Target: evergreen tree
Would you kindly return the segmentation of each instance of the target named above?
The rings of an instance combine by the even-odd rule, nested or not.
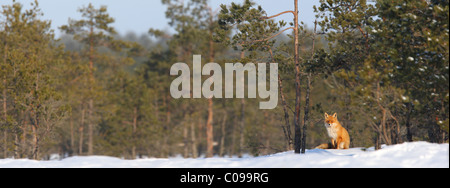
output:
[[[412,141],[411,121],[415,121],[426,130],[430,141],[440,143],[445,141],[448,134],[440,127],[448,118],[448,105],[449,71],[448,36],[449,32],[448,27],[449,20],[448,1],[410,1],[394,2],[381,0],[377,2],[378,15],[381,19],[376,21],[372,34],[374,36],[378,53],[383,55],[375,59],[381,59],[390,65],[392,70],[390,78],[395,86],[404,90],[404,95],[402,95],[402,102],[407,108],[398,113],[406,118],[404,121],[407,127],[407,140]]]
[[[4,132],[4,156],[8,156],[7,150],[14,145],[14,157],[19,158],[26,156],[35,159],[40,159],[40,154],[42,143],[48,141],[50,136],[53,132],[53,128],[60,122],[66,111],[66,107],[59,102],[61,98],[60,93],[55,90],[54,81],[56,78],[52,71],[57,71],[63,61],[62,57],[63,51],[61,47],[54,44],[54,36],[53,32],[50,28],[50,21],[40,21],[38,16],[43,16],[35,0],[30,10],[23,10],[23,6],[19,3],[14,3],[10,6],[3,6],[2,14],[5,18],[1,32],[3,40],[2,51],[1,72],[3,80],[2,88],[3,110],[2,128]],[[14,136],[13,144],[8,144],[8,132],[12,132]]]
[[[217,25],[217,16],[216,14],[209,5],[207,0],[192,0],[187,2],[175,0],[163,0],[162,3],[167,6],[166,17],[170,20],[169,24],[175,29],[176,33],[172,36],[168,42],[170,53],[174,59],[168,63],[172,64],[175,62],[191,62],[193,55],[198,54],[203,55],[203,59],[207,59],[208,62],[216,62],[216,55],[224,52],[228,49],[215,42],[214,37]],[[214,138],[213,134],[214,126],[214,102],[213,98],[208,98],[207,108],[206,129],[206,157],[212,157],[214,153]],[[188,155],[189,145],[195,145],[195,140],[191,139],[191,144],[188,144],[188,132],[195,134],[195,130],[189,131],[187,130],[191,128],[186,124],[183,129],[184,134],[183,139],[185,144],[184,152],[185,156]],[[159,36],[164,36],[165,33],[161,31],[150,29],[150,33]],[[182,108],[189,108],[183,102]],[[166,96],[167,101],[172,101],[169,96]],[[192,155],[196,157],[197,153]],[[195,149],[196,146],[190,147]],[[169,105],[170,103],[163,102]]]
[[[365,1],[321,1],[320,7],[315,10],[320,11],[323,19],[321,24],[327,33],[327,39],[331,41],[329,53],[323,50],[317,56],[317,60],[310,67],[326,73],[332,77],[338,95],[344,95],[342,103],[338,103],[349,115],[347,120],[352,122],[351,117],[362,112],[370,117],[365,120],[361,120],[372,126],[375,133],[374,138],[378,147],[381,142],[388,144],[400,143],[405,139],[412,142],[412,117],[419,118],[428,130],[430,141],[441,142],[445,139],[445,135],[439,127],[439,123],[445,122],[444,114],[448,113],[448,107],[444,102],[449,89],[446,80],[449,72],[444,69],[448,63],[448,30],[443,29],[448,26],[448,13],[441,11],[448,7],[425,1],[380,1],[370,4]],[[426,110],[419,114],[418,113],[424,106]],[[406,127],[406,136],[401,134]],[[352,129],[363,129],[363,127],[352,127]],[[432,71],[426,71],[430,66]]]
[[[73,35],[74,39],[80,42],[84,47],[81,53],[84,61],[89,65],[88,74],[88,83],[87,92],[86,100],[81,102],[81,105],[84,106],[82,112],[86,112],[86,120],[88,127],[88,144],[87,154],[90,155],[94,154],[94,133],[96,125],[98,125],[99,121],[98,114],[102,112],[98,107],[102,98],[105,94],[103,90],[101,81],[108,81],[100,79],[110,78],[112,75],[110,71],[116,71],[123,63],[128,64],[134,61],[128,57],[114,56],[112,57],[101,51],[105,47],[113,52],[119,53],[126,49],[133,47],[122,41],[115,40],[113,36],[116,32],[114,28],[110,26],[114,21],[107,12],[107,6],[102,6],[97,10],[91,3],[89,5],[78,10],[82,15],[83,19],[79,20],[69,20],[69,24],[61,27],[60,29],[68,34]],[[106,75],[110,77],[103,77]]]
[[[261,6],[253,9],[254,3],[248,0],[242,5],[238,5],[233,2],[229,8],[223,4],[219,22],[224,30],[229,30],[232,26],[237,25],[237,33],[230,39],[228,43],[233,45],[235,49],[241,48],[245,51],[250,51],[261,50],[270,53],[272,61],[280,60],[280,56],[274,56],[272,49],[275,43],[274,38],[289,30],[293,30],[293,53],[288,51],[289,57],[281,58],[285,61],[288,59],[294,62],[290,65],[281,65],[285,67],[291,67],[286,71],[295,73],[295,88],[295,101],[294,124],[294,147],[295,153],[305,153],[305,146],[306,138],[306,134],[302,134],[301,124],[301,100],[302,102],[301,91],[302,67],[301,65],[299,36],[300,32],[303,28],[300,24],[298,6],[298,1],[294,0],[294,10],[286,11],[273,16],[268,16]],[[286,102],[283,90],[283,79],[279,76],[279,82],[283,107],[285,116],[285,126],[283,127],[289,150],[292,146],[292,141],[290,132],[289,117],[287,109],[288,105]],[[293,22],[290,22],[291,27],[280,30],[288,24],[283,20],[277,23],[271,19],[287,13],[292,13],[294,17]],[[303,124],[303,131],[306,131],[306,126]],[[218,33],[223,35],[225,33]]]

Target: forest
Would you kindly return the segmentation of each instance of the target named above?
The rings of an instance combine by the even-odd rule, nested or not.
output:
[[[42,19],[42,12],[36,0],[29,9],[14,1],[0,8],[0,158],[22,158],[45,160],[56,154],[63,158],[73,156],[101,155],[132,159],[148,157],[163,158],[181,156],[185,158],[246,156],[258,156],[293,150],[299,154],[329,141],[324,124],[324,114],[337,113],[339,120],[349,133],[351,141],[350,147],[377,147],[416,141],[425,141],[433,143],[448,143],[449,129],[449,0],[320,0],[320,5],[313,7],[316,19],[315,23],[303,23],[299,18],[298,6],[302,6],[302,1],[292,0],[292,6],[279,14],[270,15],[255,1],[247,0],[222,5],[216,12],[209,4],[208,0],[162,0],[172,32],[150,28],[146,34],[129,33],[122,36],[111,26],[116,20],[108,14],[107,6],[95,7],[91,4],[78,8],[81,20],[69,19],[67,24],[58,28],[63,34],[57,38],[51,27],[51,21]],[[260,98],[223,98],[175,99],[170,95],[170,84],[177,77],[169,75],[172,65],[180,61],[192,66],[194,55],[202,55],[202,64],[213,62],[223,65],[227,63],[277,63],[279,68],[278,83],[278,106],[272,110],[260,110]],[[283,14],[293,15],[291,20],[275,20]]]

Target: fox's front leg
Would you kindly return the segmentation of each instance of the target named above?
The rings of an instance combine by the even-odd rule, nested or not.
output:
[[[340,147],[342,140],[341,138],[338,138],[336,142],[336,149],[342,149]]]
[[[332,149],[336,149],[336,145],[335,138],[334,140],[332,137],[331,142]]]

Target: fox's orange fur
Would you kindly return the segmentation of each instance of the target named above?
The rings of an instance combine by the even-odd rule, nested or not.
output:
[[[347,131],[339,122],[337,118],[337,114],[336,113],[332,116],[331,116],[326,113],[325,114],[325,126],[327,130],[328,134],[331,139],[331,143],[327,144],[323,144],[315,148],[318,149],[349,149],[350,143],[350,139],[349,135]]]

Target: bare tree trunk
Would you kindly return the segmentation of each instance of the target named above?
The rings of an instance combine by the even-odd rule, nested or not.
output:
[[[26,152],[27,145],[26,141],[27,135],[28,120],[27,113],[21,111],[23,121],[21,129],[22,129],[22,134],[21,138],[18,132],[15,133],[15,141],[14,154],[14,158],[22,158],[23,156]]]
[[[243,151],[245,146],[244,143],[245,139],[244,138],[245,120],[245,99],[242,99],[241,102],[241,114],[240,131],[240,139],[239,156],[240,158],[243,157]]]
[[[285,126],[282,126],[284,132],[287,145],[287,149],[288,151],[293,150],[293,143],[291,135],[291,128],[289,118],[289,114],[286,99],[283,90],[283,81],[280,75],[278,76],[280,93],[283,107],[284,114]]]
[[[412,142],[413,141],[412,137],[411,126],[411,116],[413,108],[413,103],[411,102],[407,104],[408,109],[407,116],[406,124],[407,132],[407,140],[408,142]]]
[[[72,114],[69,121],[70,127],[70,156],[72,156],[74,154],[75,150],[75,142],[74,133],[75,135],[74,131],[73,118]]]
[[[303,131],[302,140],[302,146],[301,153],[304,154],[306,150],[306,136],[307,126],[309,126],[309,115],[310,101],[310,97],[312,81],[312,74],[310,73],[308,73],[307,78],[307,84],[306,93],[304,119]],[[314,57],[315,49],[315,39],[317,27],[317,21],[315,21],[315,25],[313,33],[312,46],[312,50],[311,59],[315,58]]]
[[[34,123],[32,127],[33,133],[34,148],[33,151],[33,159],[38,160],[39,154],[39,140],[38,129],[40,125],[40,111],[41,105],[39,99],[38,90],[39,92],[39,81],[40,77],[39,72],[36,73],[35,88],[35,94],[36,108],[34,111]]]
[[[392,145],[392,143],[390,137],[388,137],[387,132],[388,134],[387,121],[387,116],[389,112],[387,111],[389,110],[384,107],[383,107],[381,103],[377,100],[378,107],[379,107],[382,112],[382,118],[379,131],[384,140],[387,145]],[[376,99],[378,99],[382,98],[381,97],[381,89],[379,81],[377,84],[376,95]]]
[[[386,144],[388,145],[392,145],[392,144],[390,137],[386,134],[391,131],[386,130],[388,129],[387,124],[387,111],[385,110],[383,110],[383,115],[382,119],[381,124],[382,135],[384,139]]]
[[[381,142],[380,144],[381,140],[380,135],[382,135],[378,132],[376,132],[374,139],[375,150],[377,150],[381,149]]]
[[[93,143],[94,145],[93,137],[94,131],[93,114],[94,103],[93,99],[90,99],[89,101],[88,118],[89,123],[88,126],[88,155],[93,155]]]
[[[3,158],[7,158],[8,154],[8,147],[7,142],[8,134],[7,121],[7,86],[6,75],[3,81],[3,84],[5,88],[3,90],[3,115],[4,125],[3,140],[4,144],[3,149]]]
[[[21,155],[19,151],[20,148],[19,147],[20,144],[19,133],[15,133],[15,138],[14,143],[15,141],[14,154],[14,158],[16,159],[21,158]],[[26,135],[25,128],[24,128],[22,144],[21,146],[22,148],[24,144],[25,146],[25,137]]]
[[[186,106],[187,105],[182,105],[181,109],[182,108],[184,112],[183,118],[183,122],[181,122],[183,127],[183,156],[184,158],[188,158],[189,156],[189,137],[188,139],[189,124],[187,123],[188,118],[188,114],[190,114],[190,112]]]
[[[296,92],[294,123],[295,127],[295,136],[294,145],[295,153],[299,154],[300,152],[301,154],[301,135],[302,137],[300,125],[301,121],[300,119],[301,111],[301,73],[299,59],[299,15],[298,0],[295,0],[294,22],[295,26],[294,31],[294,62],[296,74],[295,84]]]
[[[214,142],[213,137],[213,100],[212,95],[208,100],[208,116],[206,128],[207,144],[207,151],[206,158],[213,157],[213,147]],[[210,34],[209,41],[209,53],[210,58],[209,59],[210,63],[215,61],[215,51],[213,37],[213,30],[210,30],[209,33]],[[210,13],[209,18],[210,25],[213,25],[213,16],[214,16],[211,8],[209,8]]]
[[[136,140],[137,127],[138,115],[138,111],[137,107],[134,107],[133,114],[133,128],[132,133],[133,137],[132,140],[133,138],[132,155],[132,159],[136,159],[137,158],[136,147],[137,147],[136,144],[135,140]]]
[[[78,154],[81,155],[83,154],[83,147],[84,133],[85,117],[85,110],[83,106],[81,117],[81,123],[79,129],[79,150]]]
[[[165,124],[163,125],[164,129],[163,135],[164,134],[165,134],[164,136],[162,145],[161,150],[161,157],[164,158],[169,156],[169,144],[168,146],[169,131],[171,122],[170,101],[168,101],[170,98],[170,96],[166,96],[166,94],[163,98],[163,106],[167,107],[166,108],[166,115]]]
[[[306,133],[307,127],[309,124],[309,109],[310,101],[311,83],[311,78],[312,76],[310,72],[307,77],[307,85],[306,96],[304,118],[304,122],[302,136],[302,146],[301,153],[304,154],[306,150]]]
[[[93,145],[94,123],[93,119],[94,109],[94,86],[95,82],[94,73],[94,40],[93,36],[94,32],[94,27],[92,26],[90,27],[89,42],[89,56],[90,84],[90,98],[88,102],[88,119],[87,117],[88,123],[88,155],[93,155]]]
[[[234,118],[234,122],[230,125],[234,126],[232,128],[232,134],[230,152],[229,151],[230,157],[231,157],[235,155],[236,153],[236,147],[234,146],[238,145],[236,143],[237,129],[236,131],[238,123],[237,120],[237,118]]]
[[[170,150],[169,146],[170,147],[168,143],[169,137],[170,136],[165,136],[163,139],[162,150],[164,151],[161,153],[161,157],[164,158],[166,158],[170,156]]]
[[[7,158],[8,154],[8,147],[7,142],[8,134],[7,121],[7,76],[5,75],[3,79],[3,87],[4,85],[3,92],[3,117],[5,125],[3,134],[4,138],[3,139],[4,143],[3,150],[3,157],[6,158]],[[5,46],[4,58],[3,60],[5,64],[7,62],[7,58],[8,46],[6,43]]]
[[[211,97],[209,100],[208,98],[208,118],[206,127],[207,145],[207,153],[206,157],[209,158],[209,157],[213,157],[213,124],[212,126],[213,120],[213,101]]]
[[[168,97],[164,97],[164,105],[165,105],[167,110],[166,113],[166,124],[165,126],[169,127],[171,123],[171,112],[170,103],[169,99],[170,101],[170,96],[166,96]]]
[[[278,78],[279,88],[284,114],[285,125],[283,126],[282,126],[286,141],[287,145],[287,150],[289,151],[293,149],[293,144],[291,135],[291,131],[289,119],[289,114],[286,100],[285,95],[283,89],[283,81],[279,73]],[[272,49],[269,48],[269,52],[271,56],[272,61],[274,61],[274,58]]]
[[[241,99],[241,109],[240,126],[240,136],[239,151],[239,155],[237,156],[242,157],[243,155],[243,151],[245,146],[244,145],[244,138],[245,120],[245,98]],[[245,53],[243,50],[240,55],[241,60],[245,57]]]
[[[188,158],[189,156],[189,149],[188,132],[188,125],[186,121],[186,114],[184,117],[183,128],[183,150],[184,148],[183,156],[184,158]]]
[[[268,111],[264,112],[264,120],[262,134],[261,136],[264,142],[264,146],[263,155],[268,155],[270,150],[269,151],[270,147],[269,131],[267,131],[267,127],[269,122],[268,117],[268,113],[266,112]]]
[[[219,156],[222,157],[224,156],[225,144],[225,133],[226,135],[225,129],[227,117],[227,112],[225,111],[223,118],[222,124],[221,127],[221,139],[220,143]]]
[[[195,129],[195,125],[192,121],[191,123],[190,129],[191,131],[191,141],[192,157],[194,158],[198,158],[197,142],[196,140]]]
[[[33,137],[33,144],[34,144],[32,152],[32,159],[37,160],[38,160],[39,152],[39,141],[37,129],[37,124],[34,124],[30,127],[32,127]]]
[[[4,142],[3,148],[4,146],[3,153],[3,157],[4,159],[8,158],[7,147],[8,147],[7,144],[7,140],[8,134],[7,130],[4,130],[3,135],[3,144]]]

